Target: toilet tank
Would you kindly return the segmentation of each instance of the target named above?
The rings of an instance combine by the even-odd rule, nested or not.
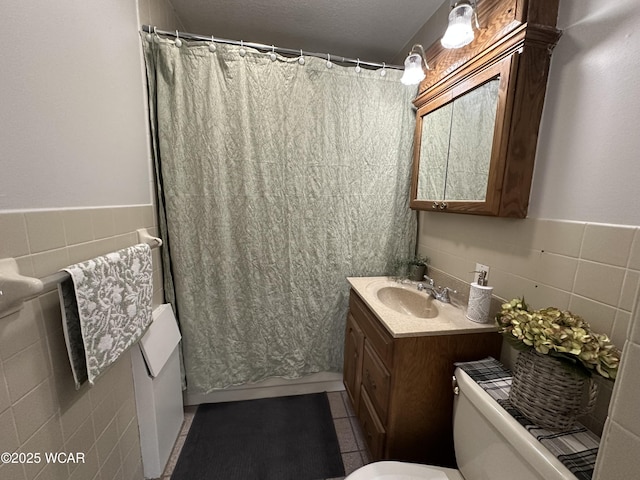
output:
[[[575,476],[535,438],[461,369],[457,367],[455,375],[460,390],[454,401],[454,442],[458,467],[466,480],[576,480]]]

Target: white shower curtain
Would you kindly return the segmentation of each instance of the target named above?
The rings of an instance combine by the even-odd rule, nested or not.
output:
[[[205,43],[190,43],[178,48],[169,39],[150,43],[143,39],[149,82],[151,120],[157,173],[161,225],[170,253],[165,262],[165,286],[178,311],[183,337],[184,366],[190,394],[275,377],[295,378],[319,371],[340,371],[342,367],[343,332],[349,292],[346,276],[386,274],[398,257],[412,256],[416,231],[415,216],[408,207],[410,170],[414,117],[410,102],[416,91],[400,84],[398,71],[360,71],[335,65],[330,69],[322,59],[306,57],[304,62],[279,56],[275,61],[253,49],[222,45],[213,54]]]

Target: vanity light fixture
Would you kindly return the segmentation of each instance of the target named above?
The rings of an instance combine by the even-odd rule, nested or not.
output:
[[[461,0],[459,1],[451,0],[452,9],[448,16],[449,22],[447,29],[440,42],[444,48],[451,49],[460,48],[472,42],[475,36],[472,21],[475,20],[476,28],[480,29],[477,15],[476,0]]]
[[[420,83],[426,76],[425,71],[429,69],[426,61],[423,47],[419,44],[415,44],[412,48],[404,63],[404,73],[401,79],[401,83],[408,85],[415,85]]]

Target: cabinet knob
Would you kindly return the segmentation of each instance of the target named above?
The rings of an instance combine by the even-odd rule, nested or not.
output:
[[[439,208],[441,209],[439,210],[443,210],[446,209],[448,205],[447,204],[446,202],[441,202]]]
[[[432,207],[433,209],[437,209],[439,205],[438,202],[433,202]]]
[[[366,377],[368,382],[374,391],[377,387],[375,382],[371,377],[371,375],[368,369],[366,372]]]

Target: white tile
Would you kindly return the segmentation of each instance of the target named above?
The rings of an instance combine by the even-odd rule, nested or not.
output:
[[[40,340],[8,359],[4,361],[4,370],[11,399],[15,403],[27,393],[44,381],[51,373],[47,346],[43,340]]]
[[[0,452],[13,452],[19,448],[20,444],[14,422],[13,413],[11,409],[9,409],[0,414],[0,432],[3,432],[0,436]]]
[[[140,452],[140,448],[135,448],[137,449],[132,449],[126,452],[122,462],[122,479],[127,480],[138,480],[143,478],[143,474],[142,463]]]
[[[29,253],[29,246],[25,219],[23,213],[0,213],[0,232],[2,232],[0,244],[0,258],[25,256]]]
[[[566,291],[572,291],[578,264],[578,260],[572,257],[547,253],[545,252],[540,255],[538,267],[537,280],[542,283]]]
[[[629,335],[630,326],[631,320],[631,316],[628,312],[621,310],[617,310],[615,316],[613,328],[610,336],[612,343],[621,349],[624,345]]]
[[[607,305],[600,303],[584,297],[573,295],[570,300],[569,309],[571,312],[580,316],[591,326],[593,331],[611,336],[616,313],[616,309]]]
[[[65,441],[64,447],[66,452],[86,452],[90,447],[94,445],[96,438],[95,432],[91,418],[87,418],[84,422],[69,439]]]
[[[635,232],[635,227],[617,226],[597,224],[587,224],[585,231],[583,244],[581,251],[581,258],[606,264],[626,267],[630,252]]]
[[[77,395],[72,401],[66,401],[61,409],[60,418],[65,443],[70,440],[77,432],[80,427],[89,419],[92,411],[92,407],[87,389],[85,388],[79,393],[85,393]]]
[[[640,270],[640,229],[636,229],[629,257],[628,267],[635,270]]]
[[[531,242],[531,248],[545,252],[574,257],[578,258],[584,234],[585,224],[581,222],[574,222],[554,220],[534,219],[536,223]]]
[[[23,465],[10,463],[11,464],[0,464],[0,477],[4,480],[26,480],[27,478],[24,472]]]
[[[45,336],[45,333],[39,307],[35,301],[29,301],[24,304],[23,308],[19,313],[3,318],[0,322],[0,358],[5,359],[10,357],[34,343]]]
[[[114,236],[116,233],[113,210],[110,208],[91,209],[93,230],[95,239],[100,239]]]
[[[43,277],[55,273],[70,264],[68,250],[65,246],[64,248],[57,249],[35,254],[31,256],[34,268],[35,277]]]
[[[5,377],[4,370],[2,362],[0,362],[0,413],[2,413],[11,406],[11,401],[9,395]]]
[[[536,309],[550,307],[554,307],[560,309],[568,309],[571,297],[571,294],[566,291],[540,284],[536,284],[531,288],[530,288],[523,294],[527,302],[531,307]]]
[[[617,306],[619,301],[626,269],[589,261],[581,260],[578,264],[574,289],[574,293],[613,306]]]
[[[538,276],[539,261],[541,256],[541,252],[524,247],[510,245],[500,249],[494,249],[491,245],[487,245],[483,256],[474,255],[468,256],[470,270],[475,270],[475,263],[482,263],[490,267],[489,278],[491,282],[491,276],[494,271],[499,270],[515,275],[532,280],[536,280]],[[469,278],[473,279],[473,273]]]
[[[71,210],[66,210],[62,212],[66,239],[66,244],[70,246],[81,243],[88,242],[93,240],[93,231],[91,210],[86,209],[75,209]]]
[[[632,270],[627,270],[624,281],[619,304],[619,308],[630,312],[633,307],[640,282],[640,272]]]
[[[37,212],[29,212],[25,213],[26,222],[31,254],[59,248],[66,246],[66,241],[65,236],[63,219],[60,211],[39,211]]]
[[[84,453],[85,461],[77,464],[70,465],[69,469],[71,474],[68,480],[83,480],[94,479],[99,471],[99,465],[96,450],[95,448],[89,448],[86,446],[78,451]],[[99,475],[97,478],[101,478]]]
[[[56,480],[67,479],[69,475],[67,464],[57,463],[50,462],[44,465],[44,468],[40,472],[35,478],[35,480]],[[0,478],[3,478],[0,474]]]
[[[17,430],[21,442],[25,442],[29,437],[39,429],[53,416],[57,409],[57,404],[49,382],[50,381],[46,380],[27,394],[15,404],[13,406]]]
[[[640,368],[640,346],[633,344],[627,344],[619,375],[616,381],[619,383],[614,401],[612,407],[612,415],[613,419],[635,435],[640,437],[640,382],[637,381],[637,373]]]
[[[126,458],[128,452],[133,451],[140,452],[140,443],[139,434],[138,423],[135,419],[130,422],[128,426],[122,433],[118,441],[118,447],[120,450],[122,458]],[[186,439],[186,435],[182,437]]]
[[[26,452],[39,452],[43,458],[41,463],[25,464],[25,469],[28,478],[34,478],[43,468],[46,464],[45,458],[45,452],[53,453],[58,452],[63,444],[59,420],[57,416],[54,416],[44,425],[21,447],[21,451]]]
[[[637,452],[640,452],[640,437],[633,434],[614,421],[609,421],[606,427],[603,435],[602,446],[599,452],[594,473],[594,479],[605,480],[628,480],[637,478],[640,467],[640,457]]]
[[[640,288],[636,293],[636,297],[633,302],[634,305],[631,312],[631,324],[629,328],[629,340],[634,343],[640,344]]]
[[[116,419],[114,418],[108,425],[100,436],[97,438],[96,443],[97,452],[100,465],[103,466],[115,448],[117,449],[119,437]]]

